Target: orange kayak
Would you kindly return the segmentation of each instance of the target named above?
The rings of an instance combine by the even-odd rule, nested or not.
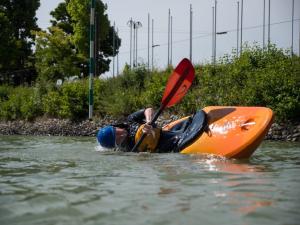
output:
[[[233,107],[219,106],[210,106],[203,109],[207,117],[207,126],[204,132],[195,140],[189,145],[180,151],[180,153],[187,154],[192,154],[203,153],[219,155],[229,158],[249,158],[261,143],[268,131],[273,121],[273,112],[271,109],[263,107],[239,107],[231,106]],[[170,130],[173,126],[187,118],[185,117],[169,124],[164,127],[163,130]]]

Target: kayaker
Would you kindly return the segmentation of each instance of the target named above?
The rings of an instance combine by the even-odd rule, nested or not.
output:
[[[178,151],[177,144],[180,138],[180,134],[182,134],[187,122],[181,123],[180,126],[172,131],[163,131],[161,128],[153,127],[149,124],[153,116],[154,112],[152,108],[148,108],[137,111],[128,116],[125,122],[117,124],[106,126],[100,129],[97,134],[97,139],[99,143],[102,147],[109,148],[115,148],[119,149],[123,151],[131,151],[135,144],[144,133],[148,134],[142,143],[139,148],[139,151],[144,152],[144,151],[151,152],[174,152]]]

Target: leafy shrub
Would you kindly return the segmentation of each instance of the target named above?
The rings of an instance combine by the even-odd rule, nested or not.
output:
[[[169,74],[165,71],[161,72],[154,71],[145,81],[145,87],[141,92],[141,102],[143,103],[144,107],[146,106],[159,107],[162,97]]]
[[[3,101],[9,100],[8,99],[8,97],[13,90],[13,87],[12,86],[2,85],[4,86],[0,86],[0,102]]]
[[[37,88],[19,87],[13,90],[8,96],[8,97],[7,101],[2,101],[0,107],[1,105],[0,114],[0,118],[5,120],[9,120],[22,119],[31,120],[38,116],[42,114],[41,106],[41,102],[39,97],[37,93]]]
[[[64,113],[60,112],[62,111],[61,107],[63,103],[60,93],[57,91],[49,91],[48,94],[43,97],[43,110],[46,114],[47,115],[51,117],[59,117]]]
[[[48,92],[48,94],[44,96],[43,101],[44,102],[43,107],[45,113],[50,116],[62,118],[69,118],[73,120],[81,119],[87,116],[88,110],[88,94],[87,81],[83,79],[82,81],[70,83],[66,83],[60,87],[57,91],[52,91]]]
[[[133,70],[125,69],[123,73],[117,77],[105,80],[101,87],[102,89],[97,92],[95,97],[97,100],[97,102],[101,102],[101,111],[105,114],[114,115],[112,116],[125,115],[130,113],[133,111],[144,107],[144,103],[140,97],[145,90],[145,83],[148,76],[149,76],[147,71],[144,67],[140,67]]]
[[[171,111],[181,114],[189,114],[206,106],[215,105],[265,106],[273,109],[278,120],[299,120],[300,110],[300,58],[295,55],[291,57],[290,53],[271,45],[268,51],[257,46],[245,47],[241,56],[237,57],[234,53],[220,58],[215,66],[209,64],[195,66],[196,77],[190,90],[179,105],[172,107]],[[16,119],[31,119],[43,114],[54,117],[77,119],[87,118],[88,112],[88,80],[84,79],[73,83],[64,83],[60,88],[51,83],[41,80],[32,88],[13,88],[5,86],[0,86],[0,118],[9,120]],[[150,73],[143,67],[132,70],[125,69],[122,75],[112,78],[94,80],[94,114],[98,116],[112,115],[117,117],[131,113],[136,110],[145,107],[159,107],[168,77],[171,73],[171,67],[162,72],[154,71]]]
[[[234,105],[257,106],[266,106],[271,108],[275,111],[277,119],[282,120],[289,119],[300,120],[296,116],[300,114],[300,105],[299,101],[300,89],[300,62],[299,57],[295,56],[292,57],[281,49],[277,49],[275,46],[269,45],[269,52],[257,46],[245,48],[243,54],[239,57],[226,58],[225,63],[221,60],[215,68],[210,65],[205,66],[201,94],[206,105]]]

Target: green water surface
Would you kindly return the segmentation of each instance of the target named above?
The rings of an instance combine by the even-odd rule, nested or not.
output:
[[[0,136],[0,224],[47,225],[105,224],[110,225],[134,225],[139,224],[148,225],[219,224],[226,225],[271,224],[285,225],[300,224],[300,143],[294,143],[264,142],[249,160],[230,160],[207,155],[157,154],[143,154],[112,152],[100,152],[95,149],[96,143],[94,138]]]

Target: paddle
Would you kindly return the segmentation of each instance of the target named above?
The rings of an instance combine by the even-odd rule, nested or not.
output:
[[[149,124],[153,126],[156,120],[166,107],[170,107],[174,105],[180,101],[185,95],[189,89],[194,79],[195,75],[194,67],[188,59],[184,58],[177,66],[169,78],[164,93],[159,110],[157,111],[152,119]],[[146,136],[145,132],[139,140],[135,145],[132,150],[132,152],[136,152],[138,148]]]

